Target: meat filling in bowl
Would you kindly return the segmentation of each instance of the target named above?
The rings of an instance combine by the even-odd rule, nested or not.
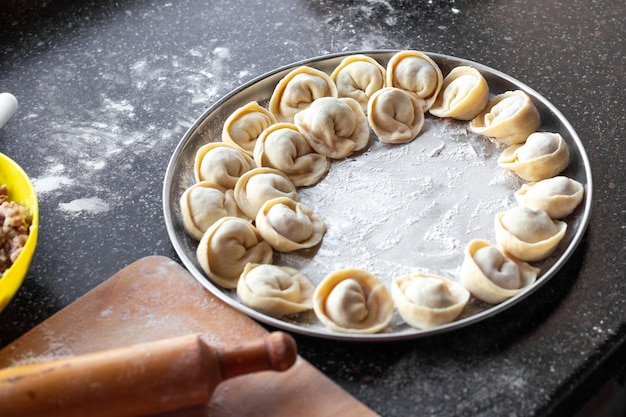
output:
[[[27,240],[31,221],[31,216],[28,207],[13,201],[9,201],[8,192],[5,185],[0,185],[0,275],[10,268],[16,260],[21,252]]]

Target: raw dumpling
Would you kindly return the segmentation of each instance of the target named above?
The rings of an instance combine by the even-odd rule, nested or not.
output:
[[[293,70],[280,80],[274,90],[270,99],[269,107],[270,111],[274,114],[279,122],[284,122],[293,123],[294,115],[304,109],[309,107],[314,100],[324,97],[338,97],[337,87],[329,75],[324,72],[308,66],[301,66]]]
[[[224,288],[229,289],[236,289],[239,278],[247,263],[271,264],[273,257],[273,251],[270,245],[264,241],[253,225],[246,220],[236,217],[224,217],[212,225],[203,236],[197,248],[197,258],[200,265],[211,281]]]
[[[443,76],[440,68],[432,59],[425,54],[418,51],[409,50],[399,52],[393,55],[387,64],[386,73],[386,87],[396,87],[406,91],[414,95],[419,99],[423,112],[428,111],[436,99],[443,85]]]
[[[212,182],[227,188],[234,188],[237,181],[241,175],[255,167],[254,160],[249,156],[235,147],[221,142],[208,143],[197,150],[194,165],[194,175],[197,182],[204,181]]]
[[[462,285],[437,275],[415,273],[392,280],[391,289],[391,296],[400,315],[410,326],[420,329],[428,329],[448,323],[456,319],[461,313],[469,299],[470,293]]]
[[[288,178],[285,174],[278,170],[270,168],[255,168],[242,175],[236,184],[234,192],[235,199],[242,212],[252,220],[256,218],[258,212],[265,202],[278,197],[286,197],[299,202],[299,197],[295,186]]]
[[[366,334],[376,333],[383,330],[391,320],[394,310],[393,301],[386,287],[373,275],[365,271],[354,269],[345,269],[330,274],[319,284],[314,294],[314,310],[318,318],[329,330],[336,332]]]
[[[222,132],[222,141],[238,148],[252,157],[257,138],[269,126],[277,122],[276,117],[270,112],[261,106],[256,101],[252,101],[234,111],[227,119],[224,124]]]
[[[338,92],[338,97],[349,97],[355,99],[361,106],[363,111],[367,113],[367,108],[368,102],[373,93],[385,87],[386,69],[372,58],[365,55],[352,55],[343,59],[331,74],[331,79],[335,82]]]
[[[358,102],[350,98],[333,98],[328,97],[315,100],[308,108],[295,115],[295,124],[312,148],[318,153],[333,159],[340,159],[366,147],[369,142],[370,132],[368,121]]]
[[[413,140],[420,132],[424,123],[424,114],[418,99],[405,91],[394,87],[387,87],[374,93],[370,99],[368,106],[368,113],[367,115],[370,126],[380,141],[387,143],[404,143]]]
[[[493,138],[496,142],[507,145],[523,143],[528,137],[532,133],[536,131],[540,124],[540,116],[538,111],[531,99],[526,93],[520,90],[516,90],[503,93],[495,97],[480,114],[470,121],[469,130],[479,134]]]
[[[571,214],[582,201],[584,193],[584,187],[579,182],[564,176],[555,177],[532,183],[523,184],[519,190],[515,193],[515,197],[519,205],[534,209],[544,210],[552,219],[560,219],[566,217]]]
[[[279,123],[267,128],[259,137],[254,152],[254,159],[257,166],[277,169],[286,174],[296,187],[313,185],[319,181],[328,171],[330,167],[330,162],[327,157],[314,151],[294,124],[284,123]]]
[[[239,216],[240,212],[236,203],[232,189],[227,189],[217,184],[206,181],[202,181],[193,185],[185,190],[181,197],[180,202],[184,228],[189,235],[196,240],[200,240],[207,229],[220,218],[230,216]]]
[[[326,226],[322,219],[313,212],[310,208],[303,204],[286,197],[279,197],[268,201],[261,207],[256,217],[256,227],[263,238],[276,250],[280,252],[287,252],[312,247],[320,243],[326,230]]]
[[[453,68],[443,81],[443,87],[429,111],[432,115],[439,117],[448,117],[460,120],[470,120],[474,118],[486,107],[489,97],[489,87],[486,81],[479,71],[474,68],[467,66],[461,66]]]
[[[290,267],[264,264],[254,264],[250,263],[245,266],[237,285],[237,293],[243,304],[265,314],[275,317],[280,317],[299,313],[313,308],[313,295],[316,288],[307,277],[296,269]]]
[[[503,212],[497,213],[495,220],[495,233],[498,244],[508,253],[518,259],[529,262],[541,260],[550,255],[564,236],[566,232],[567,226],[565,222],[554,220],[543,210],[535,210],[525,207],[518,206]]]
[[[503,151],[498,160],[500,166],[513,172],[522,178],[528,181],[538,181],[553,177],[562,172],[569,164],[569,150],[567,144],[559,133],[535,132],[529,136],[526,142],[522,145],[514,145],[509,147]]]
[[[460,274],[462,284],[478,299],[490,304],[497,304],[517,294],[534,283],[540,270],[522,261],[507,256],[497,247],[484,240],[471,240],[466,248]]]

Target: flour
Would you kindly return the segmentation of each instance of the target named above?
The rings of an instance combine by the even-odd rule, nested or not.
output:
[[[106,202],[99,198],[93,197],[91,198],[85,198],[73,200],[68,203],[63,203],[59,204],[59,209],[67,213],[73,214],[86,213],[93,214],[97,214],[106,212],[110,210],[110,205]]]
[[[192,67],[178,57],[159,54],[142,55],[141,59],[129,59],[123,68],[103,65],[98,74],[107,86],[125,85],[123,94],[113,88],[105,88],[95,91],[89,106],[73,106],[72,117],[63,117],[61,113],[69,111],[66,106],[50,106],[50,120],[47,124],[47,141],[56,151],[43,154],[46,163],[44,171],[32,176],[42,207],[55,207],[57,214],[73,219],[82,216],[97,216],[117,209],[127,203],[128,196],[119,195],[116,189],[117,182],[131,179],[139,184],[138,193],[150,182],[160,182],[168,154],[157,151],[164,146],[171,148],[194,121],[194,116],[183,110],[184,106],[165,108],[157,107],[160,90],[171,90],[173,82],[180,85],[181,97],[204,108],[207,102],[224,93],[220,88],[229,88],[236,80],[223,84],[220,78],[226,78],[226,61],[230,56],[230,49],[213,44],[189,49],[184,59],[197,61]],[[134,178],[138,163],[154,165],[154,178]],[[41,112],[39,108],[33,108],[25,117],[29,119],[37,119]],[[171,122],[165,125],[159,114],[173,111]],[[153,94],[156,100],[146,98],[146,94]],[[42,83],[56,81],[43,78]],[[143,123],[137,124],[139,113]],[[241,77],[248,75],[243,71]],[[60,117],[54,117],[57,111]]]
[[[293,266],[301,270],[316,283],[338,268],[358,268],[380,273],[379,278],[387,285],[401,273],[420,271],[448,275],[457,270],[462,262],[465,247],[470,240],[476,238],[492,240],[493,218],[497,212],[511,204],[511,196],[518,183],[506,180],[495,160],[497,145],[484,138],[468,133],[465,124],[445,121],[427,117],[423,131],[415,140],[407,144],[388,145],[380,142],[373,136],[369,147],[364,151],[339,161],[333,161],[329,172],[318,185],[299,190],[301,200],[325,220],[328,230],[318,252],[280,254],[277,263]],[[447,277],[458,280],[456,276]]]
[[[33,185],[38,195],[48,193],[62,188],[66,186],[70,186],[75,182],[72,179],[64,176],[49,176],[51,177],[40,178],[33,180]]]

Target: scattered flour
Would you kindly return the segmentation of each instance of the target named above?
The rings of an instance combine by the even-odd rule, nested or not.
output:
[[[42,194],[57,190],[62,188],[66,186],[70,186],[75,182],[70,178],[62,176],[51,176],[49,177],[41,178],[33,180],[33,184],[37,193]]]
[[[72,214],[84,213],[95,214],[106,212],[110,210],[110,205],[102,199],[95,197],[90,198],[83,198],[74,200],[68,203],[63,203],[59,204],[59,209],[65,212]]]

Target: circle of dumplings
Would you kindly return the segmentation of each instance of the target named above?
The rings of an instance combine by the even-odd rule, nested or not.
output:
[[[546,259],[556,248],[568,229],[564,219],[575,211],[583,200],[584,186],[573,179],[558,175],[569,166],[569,147],[559,133],[538,131],[541,124],[540,115],[530,96],[521,90],[507,91],[490,98],[489,85],[478,69],[459,64],[444,75],[437,63],[424,52],[407,50],[394,53],[385,66],[366,54],[347,55],[331,74],[303,65],[291,70],[275,86],[267,109],[253,101],[233,111],[223,124],[222,141],[201,146],[194,161],[196,183],[182,195],[180,202],[186,233],[199,242],[197,255],[204,272],[212,282],[227,290],[236,290],[242,304],[276,318],[309,312],[331,332],[372,333],[389,331],[390,316],[396,312],[406,324],[421,331],[459,320],[470,298],[494,306],[530,288],[542,272],[530,263]],[[323,220],[300,200],[296,188],[315,185],[325,176],[333,160],[343,159],[367,147],[372,134],[381,142],[399,145],[418,139],[426,116],[467,122],[467,130],[505,147],[497,164],[525,182],[515,195],[518,206],[496,214],[494,221],[495,243],[477,239],[468,242],[457,281],[419,271],[393,279],[389,289],[367,271],[349,268],[331,273],[316,287],[297,269],[272,265],[271,251],[291,252],[319,245],[327,228]],[[223,241],[211,241],[214,236],[222,237]]]

